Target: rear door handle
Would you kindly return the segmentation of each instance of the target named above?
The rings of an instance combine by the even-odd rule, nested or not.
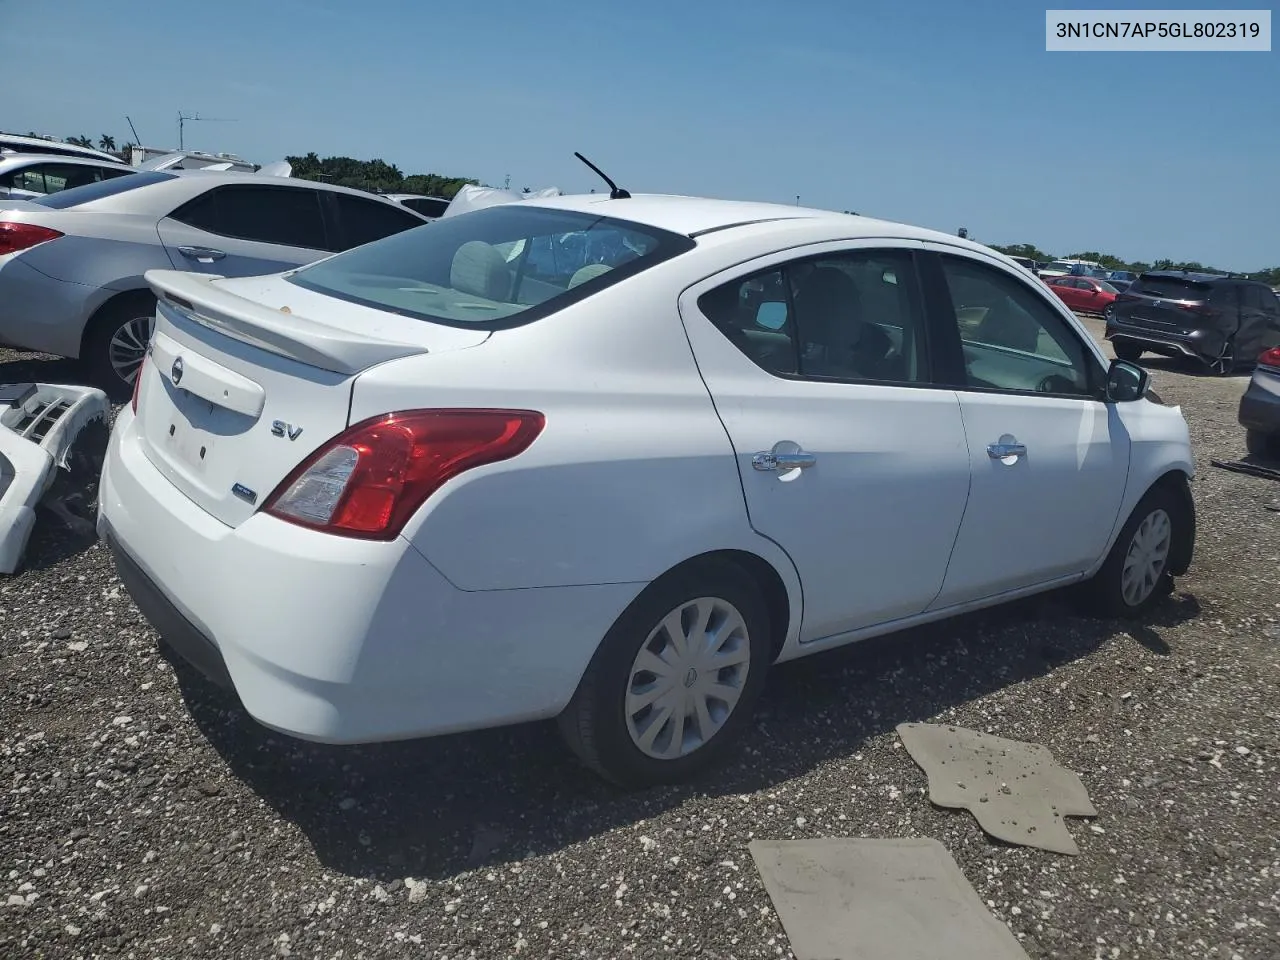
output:
[[[752,466],[756,471],[767,472],[784,472],[796,469],[805,469],[816,465],[816,456],[809,453],[785,453],[759,452],[752,456]]]
[[[1002,460],[1010,457],[1022,457],[1026,455],[1027,451],[1025,444],[1014,442],[999,442],[990,444],[986,447],[990,459]]]
[[[178,249],[181,254],[189,259],[196,260],[200,262],[213,262],[225,258],[226,252],[212,248],[196,246],[180,246]]]

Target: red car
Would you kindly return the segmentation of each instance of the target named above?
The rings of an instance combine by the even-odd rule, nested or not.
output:
[[[1051,290],[1069,307],[1075,312],[1102,315],[1108,306],[1115,301],[1119,291],[1107,281],[1086,277],[1060,276],[1047,278],[1046,282]]]

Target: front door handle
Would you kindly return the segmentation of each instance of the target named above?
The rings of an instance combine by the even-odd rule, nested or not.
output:
[[[784,472],[796,469],[805,469],[816,465],[816,456],[805,452],[789,453],[758,452],[752,456],[752,466],[756,471],[767,472]]]
[[[1015,458],[1025,456],[1027,452],[1026,444],[1002,441],[988,445],[987,450],[990,459],[1003,460],[1011,457]]]
[[[189,259],[196,260],[200,262],[213,262],[225,258],[226,252],[212,248],[196,246],[181,246],[178,249],[181,254]]]

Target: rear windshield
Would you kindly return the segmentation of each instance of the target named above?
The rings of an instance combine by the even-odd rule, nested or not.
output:
[[[1140,277],[1127,292],[1158,298],[1185,301],[1201,301],[1208,298],[1211,290],[1210,284],[1174,278],[1152,277]]]
[[[174,179],[174,175],[160,172],[140,172],[69,189],[43,197],[33,202],[55,209],[63,209],[121,194],[134,189],[167,180]]]
[[[695,246],[692,239],[644,225],[577,212],[527,206],[518,202],[495,206],[436,221],[375,241],[296,271],[289,278],[294,284],[334,297],[403,315],[455,326],[511,327],[544,316]]]

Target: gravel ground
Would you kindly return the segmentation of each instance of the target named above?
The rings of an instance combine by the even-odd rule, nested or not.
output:
[[[1191,424],[1200,474],[1194,484],[1200,516],[1197,562],[1171,598],[1141,627],[1082,618],[1056,595],[798,662],[773,672],[752,738],[728,765],[694,785],[623,796],[569,761],[548,725],[368,748],[328,748],[286,741],[256,726],[229,700],[163,653],[120,586],[104,549],[41,523],[21,574],[0,582],[0,957],[190,958],[789,957],[788,943],[745,848],[750,838],[927,836],[942,840],[994,914],[1009,924],[1031,957],[1280,958],[1280,587],[1280,485],[1210,468],[1209,458],[1244,456],[1234,410],[1245,381],[1204,379],[1157,360],[1150,365],[1165,401],[1182,404]],[[1045,744],[1084,780],[1100,817],[1069,822],[1083,854],[1070,857],[992,843],[967,813],[932,808],[924,779],[892,731],[905,720],[947,722]],[[68,377],[71,367],[0,354],[0,380]]]

